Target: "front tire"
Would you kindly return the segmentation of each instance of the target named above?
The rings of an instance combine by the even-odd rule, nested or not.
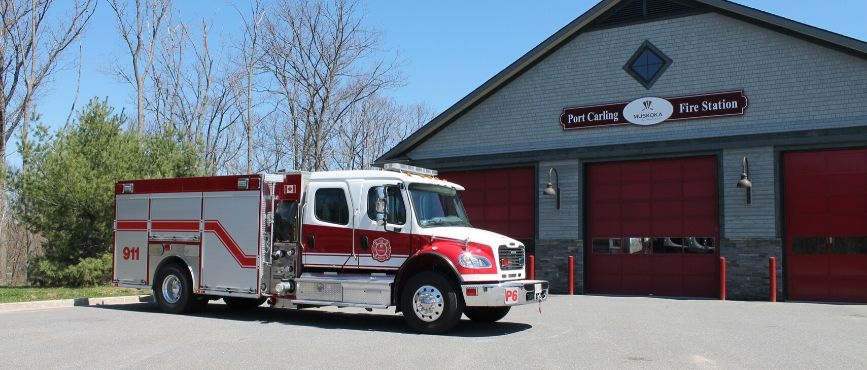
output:
[[[160,269],[155,280],[154,291],[155,298],[160,308],[164,312],[174,314],[178,314],[186,312],[193,306],[191,302],[195,300],[192,290],[192,280],[187,271],[177,264],[169,264]]]
[[[506,316],[512,307],[506,306],[504,307],[465,307],[464,313],[471,321],[482,323],[492,323],[500,320]]]
[[[441,274],[434,272],[423,272],[412,277],[403,289],[401,297],[401,306],[406,323],[416,331],[427,334],[441,334],[453,328],[459,321],[464,308],[464,304],[453,283]]]

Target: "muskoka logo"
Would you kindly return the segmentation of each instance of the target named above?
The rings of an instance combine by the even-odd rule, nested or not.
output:
[[[673,111],[673,107],[671,103],[664,99],[655,97],[647,97],[635,100],[627,104],[623,111],[624,118],[631,123],[638,125],[653,125],[662,122],[671,117]]]

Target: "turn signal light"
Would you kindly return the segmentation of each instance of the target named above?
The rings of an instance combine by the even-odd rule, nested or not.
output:
[[[477,296],[477,289],[475,288],[467,288],[466,291],[466,295],[469,296]]]

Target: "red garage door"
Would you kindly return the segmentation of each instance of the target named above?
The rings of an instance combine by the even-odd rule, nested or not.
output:
[[[440,177],[461,185],[466,189],[461,195],[465,207],[471,223],[475,227],[492,231],[518,239],[526,240],[535,238],[535,228],[534,177],[535,172],[533,167],[453,172],[441,172]]]
[[[867,149],[835,150],[785,153],[784,158],[785,190],[785,225],[788,297],[792,299],[804,300],[867,302]]]
[[[589,164],[586,169],[587,182],[588,256],[588,289],[595,293],[706,297],[718,296],[717,247],[718,235],[717,165],[715,157],[700,157],[611,163]]]

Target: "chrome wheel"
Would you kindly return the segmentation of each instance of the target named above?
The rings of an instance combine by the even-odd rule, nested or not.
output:
[[[420,319],[426,322],[433,322],[440,318],[444,310],[444,305],[443,294],[435,287],[428,285],[424,285],[417,289],[413,296],[412,302],[414,311]]]
[[[166,303],[173,304],[177,303],[181,299],[182,291],[182,284],[179,278],[175,275],[169,275],[164,278],[162,285],[162,295]]]

